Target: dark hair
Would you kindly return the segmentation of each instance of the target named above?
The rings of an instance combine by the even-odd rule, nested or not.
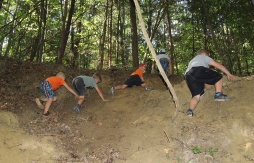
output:
[[[102,82],[102,79],[99,73],[97,72],[95,73],[94,73],[92,77],[95,78],[99,79],[99,82]]]

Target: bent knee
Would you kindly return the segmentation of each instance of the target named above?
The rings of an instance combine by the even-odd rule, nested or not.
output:
[[[199,101],[201,96],[199,95],[197,95],[193,97],[195,99]]]
[[[84,100],[86,98],[83,96],[79,96],[79,100],[80,99]]]
[[[57,101],[57,98],[56,95],[53,99],[53,101]]]

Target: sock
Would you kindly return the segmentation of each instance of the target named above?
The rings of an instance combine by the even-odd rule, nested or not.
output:
[[[215,95],[215,97],[217,97],[221,95],[221,92],[216,92]]]

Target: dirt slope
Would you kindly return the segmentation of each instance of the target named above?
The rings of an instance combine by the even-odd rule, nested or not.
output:
[[[173,122],[172,118],[175,113],[175,106],[169,91],[165,89],[157,75],[146,75],[145,79],[148,84],[155,88],[151,92],[139,87],[135,87],[119,91],[113,96],[109,95],[108,91],[111,85],[122,83],[131,71],[119,70],[101,72],[104,81],[99,86],[110,102],[102,102],[95,90],[86,90],[87,98],[79,115],[72,110],[75,101],[74,97],[63,88],[58,90],[59,100],[52,105],[50,117],[41,117],[41,112],[32,100],[41,94],[38,89],[39,84],[43,79],[60,71],[66,72],[67,82],[71,84],[71,79],[77,75],[82,74],[91,75],[93,71],[76,70],[61,66],[46,64],[38,65],[30,63],[19,63],[2,57],[0,63],[1,70],[0,127],[1,132],[0,140],[3,144],[0,148],[0,162],[56,162],[74,162],[97,163],[106,162],[119,163],[190,162],[219,162],[223,163],[240,162],[254,162],[254,125],[253,76],[239,78],[234,83],[224,82],[224,93],[233,96],[234,100],[227,102],[213,102],[213,96],[214,92],[213,88],[207,89],[205,95],[197,107],[194,118],[185,115],[190,97],[190,93],[182,77],[175,77],[170,79],[178,96],[181,107],[181,111]]]

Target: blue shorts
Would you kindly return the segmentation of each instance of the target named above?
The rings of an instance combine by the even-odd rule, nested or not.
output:
[[[40,89],[43,94],[48,98],[54,98],[55,95],[52,89],[52,88],[51,84],[47,81],[43,81],[40,85]]]
[[[133,75],[131,76],[126,80],[124,84],[128,86],[128,87],[132,87],[134,85],[139,86],[144,83],[139,76],[140,75]]]
[[[168,73],[169,65],[169,60],[166,58],[162,58],[159,60],[163,69],[165,73]]]
[[[75,77],[72,82],[73,86],[77,92],[79,96],[84,96],[84,90],[85,86],[84,81],[81,77]]]

